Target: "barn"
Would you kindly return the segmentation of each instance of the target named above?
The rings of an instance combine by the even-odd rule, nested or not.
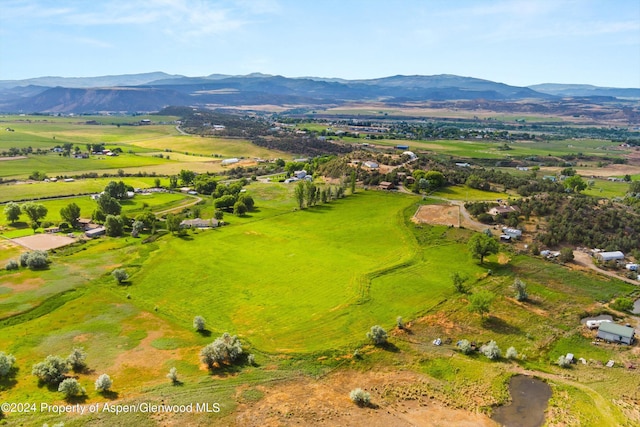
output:
[[[597,337],[604,340],[608,342],[612,342],[625,344],[629,345],[633,343],[634,339],[635,330],[629,326],[625,326],[617,324],[610,322],[602,322],[599,326]]]
[[[600,252],[596,254],[596,258],[602,262],[605,262],[615,260],[623,260],[624,256],[623,252],[619,251],[612,251],[610,252]]]

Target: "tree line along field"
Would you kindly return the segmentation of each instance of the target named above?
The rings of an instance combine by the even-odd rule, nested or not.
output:
[[[76,346],[86,349],[89,370],[73,373],[87,390],[82,404],[153,402],[181,404],[214,399],[222,405],[221,413],[158,417],[150,414],[102,414],[79,417],[38,414],[37,424],[64,421],[66,425],[159,425],[170,423],[201,425],[238,423],[238,413],[260,407],[271,387],[317,381],[351,373],[384,372],[392,379],[400,371],[413,373],[422,379],[408,387],[454,408],[483,412],[506,402],[508,377],[524,371],[535,373],[555,387],[547,418],[550,423],[620,425],[626,421],[623,403],[632,402],[640,380],[622,367],[639,361],[634,349],[591,345],[592,338],[580,325],[580,317],[612,311],[604,304],[618,297],[635,295],[633,285],[532,257],[505,245],[481,264],[470,256],[467,241],[475,232],[460,228],[414,224],[410,220],[420,204],[444,203],[441,198],[456,200],[496,200],[510,195],[454,186],[435,194],[436,200],[410,194],[357,189],[354,195],[301,210],[293,197],[294,185],[251,183],[245,189],[256,200],[256,209],[241,217],[225,213],[226,227],[177,235],[169,233],[144,242],[146,237],[101,238],[50,253],[51,264],[44,270],[0,271],[0,350],[14,355],[18,369],[9,379],[0,379],[0,400],[65,403],[61,394],[50,387],[39,385],[30,368],[50,354],[65,356]],[[244,141],[176,135],[174,125],[148,127],[79,125],[67,118],[59,118],[59,135],[76,126],[103,128],[138,157],[167,162],[151,155],[165,152],[161,145],[169,140],[181,154],[164,164],[140,166],[154,171],[215,170],[195,155],[280,155]],[[151,187],[155,178],[117,177],[68,182],[1,185],[0,201],[69,195],[102,190],[108,181],[121,179],[134,187]],[[225,331],[238,336],[246,352],[255,355],[256,364],[241,363],[208,370],[199,357],[200,350]],[[494,339],[504,352],[512,344],[523,358],[490,362],[478,353],[467,357],[456,350],[455,343],[462,338],[482,344]],[[144,202],[153,212],[178,207],[186,200],[184,195],[164,193],[123,202],[123,213],[141,212]],[[557,357],[571,351],[587,359],[617,361],[616,369],[577,366],[567,372],[556,366]],[[58,220],[60,208],[71,202],[81,205],[82,217],[89,216],[96,204],[87,195],[74,198],[40,201],[50,209],[46,220]],[[496,295],[489,313],[483,316],[468,311],[473,295],[484,291]],[[390,346],[374,346],[365,335],[376,323],[388,331]],[[113,394],[98,394],[92,384],[102,372],[114,379]],[[527,284],[530,300],[524,303],[515,300],[512,285],[517,277]],[[455,272],[467,276],[468,293],[455,292],[450,275]],[[6,244],[0,247],[0,261],[17,258],[22,250]],[[210,196],[197,206],[202,218],[211,218],[215,210]],[[29,415],[8,414],[8,425],[33,422]],[[371,390],[376,404],[404,401]],[[206,333],[195,333],[192,320],[199,315],[206,319]],[[118,285],[111,273],[121,267],[129,273],[129,280]],[[181,384],[175,387],[165,375],[176,366]],[[604,192],[615,195],[616,187],[603,184]],[[397,328],[398,315],[408,324],[406,329]],[[2,217],[0,223],[12,233],[14,228]],[[434,338],[443,338],[445,346],[433,346]]]

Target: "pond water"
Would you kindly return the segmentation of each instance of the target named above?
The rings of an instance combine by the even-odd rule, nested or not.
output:
[[[537,379],[522,375],[516,375],[511,378],[509,385],[509,392],[513,401],[508,405],[499,407],[495,409],[491,418],[502,426],[509,427],[538,427],[543,425],[545,420],[545,411],[552,393],[550,386],[546,383]]]
[[[634,307],[632,311],[632,313],[636,314],[640,314],[640,299],[636,299],[634,303]]]

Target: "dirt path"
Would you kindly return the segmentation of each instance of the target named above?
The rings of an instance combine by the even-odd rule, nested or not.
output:
[[[164,214],[173,212],[177,210],[181,210],[187,207],[189,207],[195,205],[203,200],[202,198],[198,196],[187,195],[185,196],[191,197],[195,199],[194,201],[183,204],[182,205],[160,211],[154,212],[156,216],[160,216]]]
[[[574,262],[579,265],[593,270],[601,274],[617,279],[621,280],[634,285],[638,285],[639,282],[616,274],[613,272],[601,269],[595,265],[593,263],[591,256],[586,253],[579,251],[574,251]]]

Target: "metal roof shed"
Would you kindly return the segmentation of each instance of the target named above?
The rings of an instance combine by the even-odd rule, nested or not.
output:
[[[634,339],[635,330],[630,327],[617,324],[610,322],[602,322],[599,326],[597,337],[610,342],[622,343],[631,345]]]

